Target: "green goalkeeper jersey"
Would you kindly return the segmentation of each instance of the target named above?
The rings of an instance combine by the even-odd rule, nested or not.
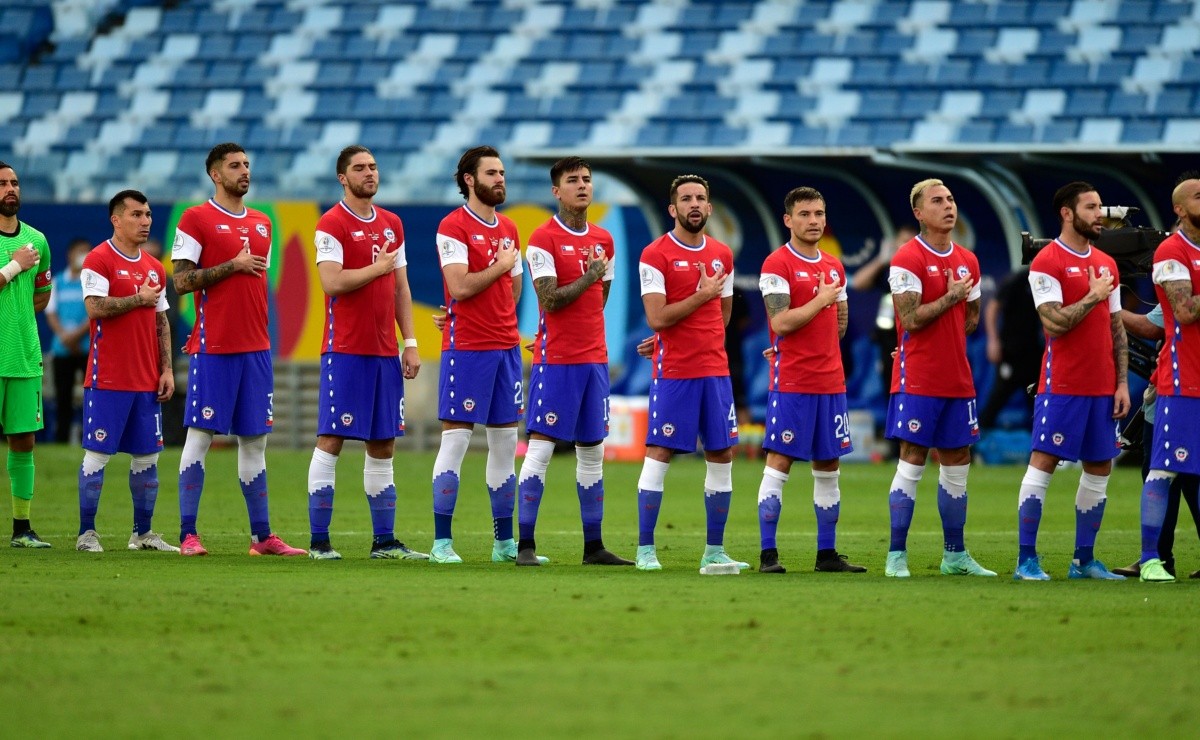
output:
[[[33,301],[35,293],[44,293],[51,290],[51,260],[49,247],[44,235],[24,222],[19,222],[19,228],[15,235],[0,231],[0,267],[8,264],[17,250],[28,245],[34,246],[40,252],[40,262],[35,268],[22,272],[0,290],[0,377],[20,378],[39,377],[43,374],[42,353],[35,316]]]

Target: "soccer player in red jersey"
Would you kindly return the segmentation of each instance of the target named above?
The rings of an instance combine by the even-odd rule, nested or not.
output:
[[[557,439],[575,442],[577,490],[584,535],[583,565],[634,565],[604,549],[601,533],[604,495],[603,480],[604,439],[608,432],[608,361],[603,314],[615,268],[613,239],[607,230],[587,221],[587,210],[593,199],[591,164],[576,156],[558,160],[550,170],[552,193],[559,202],[558,213],[532,233],[526,252],[540,311],[530,384],[529,446],[518,479],[520,538],[516,565],[539,566],[534,535],[537,515],[545,487],[545,476]]]
[[[1131,408],[1127,380],[1127,337],[1120,317],[1119,278],[1115,261],[1092,244],[1102,230],[1101,199],[1093,185],[1076,181],[1057,190],[1052,201],[1061,222],[1061,234],[1037,254],[1030,264],[1029,284],[1047,338],[1035,403],[1030,462],[1020,487],[1018,502],[1019,554],[1014,580],[1049,580],[1035,548],[1047,487],[1060,460],[1082,461],[1083,468],[1076,496],[1076,544],[1067,577],[1124,580],[1094,557],[1094,544],[1102,521],[1112,460],[1119,450],[1116,419],[1124,418]]]
[[[978,439],[975,389],[966,351],[966,335],[977,329],[981,297],[979,263],[973,254],[950,239],[957,220],[957,205],[949,188],[939,179],[929,179],[916,183],[910,193],[910,204],[922,231],[898,249],[890,264],[889,281],[897,320],[898,354],[893,370],[886,436],[900,439],[900,458],[890,491],[891,537],[885,574],[894,577],[909,577],[906,545],[917,489],[931,447],[939,453],[938,507],[942,518],[945,548],[940,571],[947,575],[996,576],[995,572],[983,568],[966,551],[963,534],[967,509],[966,485],[970,459],[970,444]]]
[[[268,507],[265,447],[273,421],[273,379],[267,313],[267,272],[272,246],[272,225],[266,214],[245,206],[244,199],[250,185],[250,163],[244,149],[234,142],[215,146],[206,157],[206,170],[215,187],[214,197],[203,204],[186,209],[177,224],[172,250],[175,288],[180,295],[193,294],[196,322],[183,350],[190,355],[185,421],[188,430],[181,456],[179,486],[181,525],[181,555],[207,555],[195,528],[204,483],[204,462],[215,432],[238,436],[238,475],[249,516],[252,539],[250,555],[304,555],[306,551],[291,547],[271,532]]]
[[[376,160],[367,148],[355,145],[341,150],[335,168],[344,193],[343,199],[319,219],[315,235],[316,258],[321,284],[327,296],[319,398],[318,440],[310,464],[308,482],[311,533],[310,559],[341,559],[330,543],[329,530],[333,505],[336,464],[346,438],[365,440],[366,448],[363,479],[373,525],[372,559],[427,559],[397,540],[394,533],[396,495],[393,464],[395,438],[404,434],[403,407],[403,379],[415,378],[421,364],[414,333],[403,224],[397,215],[372,204],[380,183]],[[397,327],[405,339],[402,357],[396,336]]]
[[[518,548],[512,534],[516,494],[515,457],[518,421],[523,413],[524,399],[516,308],[521,289],[520,241],[515,223],[495,210],[506,198],[504,167],[497,150],[487,145],[465,151],[458,164],[455,179],[466,203],[445,217],[438,227],[437,246],[444,282],[445,318],[439,379],[439,414],[443,432],[433,472],[433,502],[435,538],[429,561],[442,564],[463,562],[453,548],[452,522],[459,489],[459,474],[475,423],[486,424],[489,451],[485,476],[491,502],[494,529],[493,562],[515,562]]]
[[[1165,516],[1169,490],[1174,479],[1180,473],[1200,473],[1200,400],[1200,293],[1200,191],[1200,179],[1183,179],[1172,192],[1173,209],[1179,220],[1177,231],[1161,243],[1155,251],[1152,277],[1156,293],[1163,310],[1166,339],[1159,355],[1156,388],[1158,397],[1150,463],[1141,497],[1142,550],[1139,578],[1144,582],[1168,582],[1176,580],[1165,568],[1158,551],[1158,543]]]
[[[140,248],[149,238],[152,216],[146,196],[135,190],[122,190],[108,202],[113,235],[85,256],[81,277],[91,339],[85,376],[83,446],[85,453],[78,476],[80,526],[76,546],[78,551],[103,552],[95,524],[107,462],[116,451],[131,454],[129,485],[133,501],[134,526],[127,547],[132,550],[180,551],[150,529],[159,487],[157,461],[163,445],[161,403],[171,398],[175,388],[170,329],[166,316],[165,272],[160,262]]]
[[[760,275],[760,286],[769,319],[772,352],[766,429],[763,447],[768,452],[758,498],[761,541],[760,572],[785,573],[785,568],[779,563],[776,536],[784,487],[795,459],[810,461],[814,480],[813,499],[817,523],[816,572],[866,572],[866,568],[850,563],[836,551],[836,527],[840,513],[839,458],[854,449],[849,435],[845,377],[838,342],[847,329],[848,317],[845,270],[840,260],[818,249],[826,226],[826,203],[820,192],[807,186],[793,189],[785,196],[783,220],[790,233],[789,241],[766,257]]]
[[[670,188],[668,212],[676,222],[673,229],[647,246],[640,256],[639,271],[643,304],[654,339],[646,455],[638,485],[639,537],[636,565],[639,570],[661,570],[653,538],[662,499],[666,474],[675,451],[694,452],[698,435],[704,444],[707,473],[703,487],[707,521],[707,544],[700,565],[703,572],[724,572],[727,568],[747,569],[750,564],[732,560],[724,550],[723,539],[732,493],[732,447],[737,441],[737,422],[723,337],[732,307],[733,254],[729,247],[704,233],[712,209],[708,182],[696,175],[676,176]]]

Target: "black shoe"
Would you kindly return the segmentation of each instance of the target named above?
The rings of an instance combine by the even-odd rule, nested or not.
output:
[[[601,549],[584,556],[582,562],[583,565],[634,566],[634,562],[620,557],[605,549]]]
[[[1175,564],[1173,558],[1163,559],[1163,567],[1170,575],[1175,576]]]
[[[1200,570],[1199,570],[1192,572],[1189,577],[1191,579],[1200,579]]]
[[[1115,574],[1124,576],[1128,578],[1140,578],[1140,560],[1125,567],[1114,568],[1110,571]]]
[[[786,573],[786,569],[779,563],[777,549],[771,548],[762,551],[760,554],[760,564],[759,571],[763,573]]]
[[[541,564],[537,557],[536,552],[533,548],[519,549],[515,562],[516,566],[540,566]]]
[[[859,573],[867,572],[867,568],[859,565],[849,563],[846,555],[835,553],[834,557],[830,558],[820,558],[816,560],[814,570],[817,572],[836,572]]]

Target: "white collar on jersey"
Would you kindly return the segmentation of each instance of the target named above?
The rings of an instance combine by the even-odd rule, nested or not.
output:
[[[808,257],[796,250],[789,241],[782,245],[786,248],[794,255],[798,258],[806,262],[813,263],[817,263],[821,261],[822,255],[818,249],[818,255],[815,257]]]
[[[1054,242],[1063,249],[1067,250],[1071,255],[1078,257],[1087,257],[1091,255],[1092,245],[1089,241],[1087,251],[1080,253],[1066,244],[1059,238],[1055,238]]]
[[[377,218],[377,212],[373,204],[371,207],[371,216],[368,218],[364,218],[355,213],[352,209],[347,206],[344,200],[340,200],[339,204],[345,211],[356,219],[364,223],[371,223]]]
[[[466,213],[468,213],[472,218],[488,228],[496,228],[499,224],[498,214],[496,214],[492,222],[488,222],[475,213],[465,204],[462,207]]]
[[[208,202],[210,205],[228,216],[235,218],[244,218],[248,213],[248,208],[243,204],[243,210],[240,214],[234,213],[220,206],[214,199],[210,198]]]
[[[130,257],[125,254],[118,248],[115,245],[110,237],[106,242],[115,254],[116,254],[125,260],[132,263],[136,263],[140,261],[142,256],[142,251],[140,246],[136,257]]]
[[[915,238],[925,248],[934,254],[940,257],[947,257],[953,252],[954,244],[952,240],[945,252],[938,251],[936,248],[931,245],[918,234]]]
[[[558,214],[555,214],[553,218],[560,226],[564,230],[573,235],[582,236],[588,235],[590,228],[590,223],[585,220],[585,225],[583,231],[577,231],[572,229],[568,226],[559,218]]]
[[[685,244],[676,237],[673,232],[667,232],[667,236],[680,247],[690,251],[699,251],[705,248],[707,241],[707,236],[705,235],[702,239],[702,243],[697,246],[692,246]]]

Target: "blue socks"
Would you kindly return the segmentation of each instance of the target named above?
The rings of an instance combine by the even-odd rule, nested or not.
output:
[[[133,457],[128,480],[133,502],[134,530],[138,535],[144,535],[151,530],[151,525],[159,488],[159,481],[157,471],[157,454],[151,456]]]
[[[938,493],[938,506],[942,521],[944,536],[944,549],[948,552],[965,552],[964,532],[967,515],[967,503],[966,484],[969,465],[954,466],[942,465],[939,470]]]
[[[1151,470],[1147,476],[1142,492],[1141,503],[1141,529],[1142,549],[1141,562],[1159,558],[1158,544],[1166,512],[1169,489],[1176,474],[1158,470]]]
[[[1108,476],[1099,476],[1082,473],[1076,497],[1076,546],[1074,558],[1081,565],[1085,565],[1094,559],[1094,544],[1103,519],[1106,502],[1106,491]]]
[[[706,462],[707,471],[704,486],[704,495],[707,525],[707,545],[718,546],[723,544],[723,537],[728,518],[732,492],[732,463],[724,463]]]
[[[917,486],[923,474],[924,467],[911,464],[902,460],[897,462],[897,471],[890,486],[889,499],[891,534],[889,551],[905,551],[907,537],[914,511]]]

